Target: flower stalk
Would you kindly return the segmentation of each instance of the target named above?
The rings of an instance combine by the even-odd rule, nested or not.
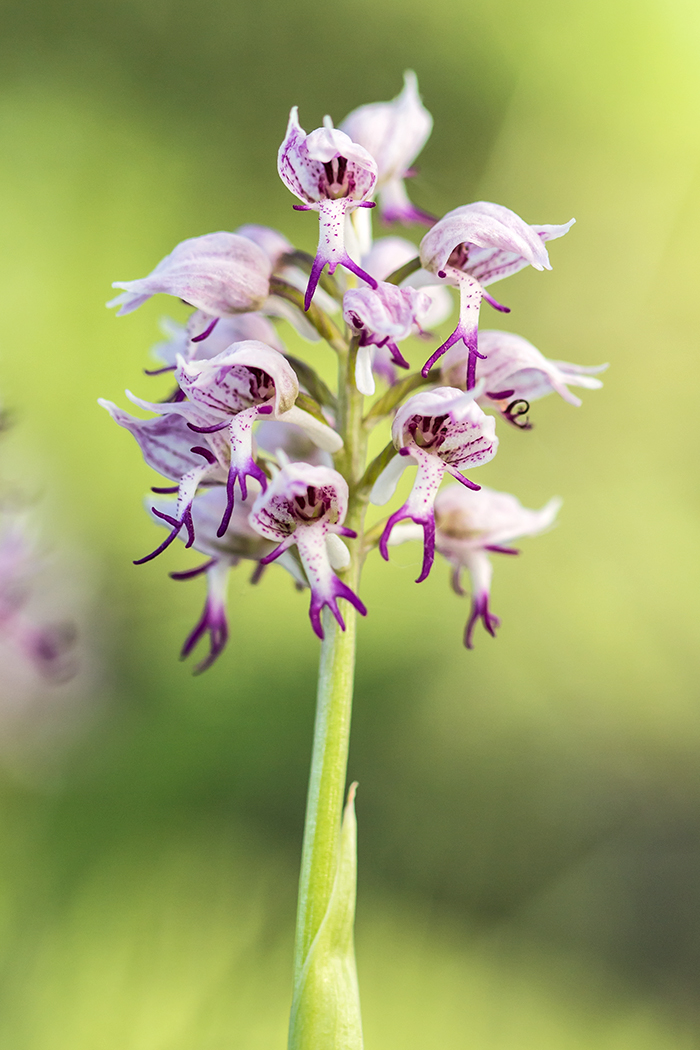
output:
[[[326,610],[324,614],[324,639],[321,644],[314,738],[303,841],[294,958],[294,992],[289,1035],[289,1050],[361,1050],[363,1043],[353,941],[356,852],[353,784],[341,825],[346,780],[355,669],[357,610],[348,604],[344,632]],[[358,590],[363,558],[363,525],[368,496],[357,489],[366,459],[366,431],[363,425],[363,399],[354,382],[357,340],[353,339],[347,350],[339,352],[338,427],[345,444],[336,457],[336,465],[349,482],[350,496],[346,523],[358,536],[347,541],[351,560],[343,576],[354,592]]]

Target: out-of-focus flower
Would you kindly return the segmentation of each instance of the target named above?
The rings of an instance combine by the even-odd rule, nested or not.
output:
[[[465,568],[470,572],[472,605],[464,636],[464,645],[473,649],[473,635],[476,624],[480,619],[486,631],[493,636],[501,621],[490,611],[489,604],[492,569],[489,553],[517,555],[518,551],[507,545],[517,539],[542,533],[552,526],[561,505],[561,499],[553,498],[540,510],[525,509],[513,495],[483,488],[477,493],[458,486],[448,486],[439,493],[435,501],[436,533],[436,548],[452,566],[452,586],[457,594],[464,595],[460,577]],[[393,545],[420,538],[420,531],[414,525],[398,525],[389,541]]]
[[[226,506],[226,492],[222,486],[216,486],[199,493],[193,501],[191,512],[196,538],[193,547],[207,556],[208,561],[195,568],[169,574],[175,580],[189,580],[204,574],[207,582],[207,596],[201,617],[184,643],[181,656],[187,658],[205,633],[209,635],[210,652],[195,669],[195,673],[200,673],[210,667],[223,650],[228,640],[228,625],[226,613],[227,590],[230,571],[243,560],[253,561],[257,565],[250,582],[258,582],[264,569],[259,560],[273,549],[273,544],[260,536],[250,525],[248,518],[260,486],[253,482],[253,490],[245,499],[236,503],[224,534],[220,536],[217,531]],[[160,524],[172,517],[173,500],[160,500],[151,509],[154,520]],[[300,586],[305,584],[301,571],[292,556],[280,560]]]
[[[433,123],[432,117],[421,102],[415,73],[409,70],[404,73],[404,86],[400,94],[391,101],[364,105],[354,110],[345,118],[340,127],[352,140],[365,148],[377,162],[377,185],[383,217],[386,221],[408,223],[418,222],[432,224],[435,218],[413,205],[407,195],[404,180],[410,173],[411,165],[423,148],[431,132]]]
[[[225,481],[228,500],[219,528],[221,536],[226,532],[234,504],[234,489],[237,481],[243,498],[247,498],[247,477],[254,477],[265,487],[268,479],[255,461],[252,430],[254,422],[261,416],[269,416],[301,425],[319,445],[337,451],[343,444],[336,432],[294,405],[299,389],[296,374],[283,356],[271,348],[254,340],[236,344],[210,360],[186,362],[180,357],[175,374],[183,400],[160,403],[146,402],[127,391],[127,396],[136,404],[159,414],[160,419],[142,422],[123,413],[110,402],[100,401],[118,423],[131,431],[139,442],[147,462],[172,480],[179,480],[176,515],[162,519],[171,524],[172,532],[155,551],[136,563],[147,562],[167,548],[184,526],[188,533],[188,547],[194,544],[195,532],[190,509],[200,484]],[[205,445],[188,446],[187,432],[202,435]]]
[[[343,311],[346,322],[351,325],[359,337],[355,376],[358,390],[367,395],[374,394],[375,388],[372,367],[371,346],[386,347],[390,351],[393,363],[403,368],[410,367],[398,348],[397,342],[406,338],[415,330],[422,330],[422,324],[432,305],[429,296],[415,288],[401,288],[385,282],[380,282],[376,289],[360,288],[347,290],[343,298]]]
[[[592,389],[602,388],[603,383],[594,376],[607,368],[606,364],[595,366],[584,366],[546,359],[536,347],[524,338],[513,333],[494,330],[480,330],[478,338],[478,348],[483,357],[479,359],[476,371],[477,381],[483,380],[484,392],[478,400],[483,407],[495,406],[506,420],[521,427],[530,425],[518,421],[530,402],[556,392],[571,405],[580,406],[581,400],[568,389],[569,385]],[[442,377],[444,382],[457,387],[464,386],[466,362],[469,352],[465,344],[460,340],[449,349],[443,360]]]
[[[72,678],[77,669],[75,655],[76,630],[71,622],[44,623],[27,612],[27,605],[41,566],[26,518],[16,516],[8,517],[4,515],[0,522],[0,641],[8,646],[40,676],[58,684]]]
[[[451,210],[424,236],[420,248],[422,267],[460,289],[460,317],[456,328],[446,341],[432,354],[422,370],[425,376],[436,361],[456,342],[463,340],[469,352],[466,388],[471,389],[476,384],[476,360],[480,355],[477,345],[479,310],[482,297],[497,309],[508,311],[484,292],[485,286],[517,272],[529,264],[538,270],[552,269],[544,242],[565,235],[575,220],[563,225],[529,225],[508,208],[489,202],[478,202]]]
[[[169,255],[162,259],[151,274],[144,278],[132,281],[113,283],[113,287],[125,289],[123,293],[109,302],[107,306],[120,306],[119,315],[130,313],[158,293],[166,293],[177,297],[215,319],[233,314],[259,310],[268,296],[271,265],[268,256],[255,242],[246,237],[227,232],[219,232],[185,240],[177,245]]]
[[[332,469],[301,463],[285,464],[265,491],[258,496],[249,519],[254,529],[262,536],[277,543],[276,549],[260,560],[263,565],[275,560],[292,546],[296,545],[311,590],[310,617],[314,632],[322,639],[321,610],[327,606],[341,628],[345,630],[345,624],[337,603],[340,596],[351,603],[362,615],[366,614],[365,606],[349,587],[336,576],[332,569],[341,569],[349,565],[349,553],[340,536],[355,537],[356,533],[343,526],[348,505],[348,485],[340,474]]]
[[[424,538],[424,556],[422,569],[417,582],[422,582],[428,575],[434,559],[435,541],[434,502],[444,474],[448,472],[465,486],[478,491],[479,486],[463,476],[461,470],[481,465],[494,457],[498,445],[494,417],[487,416],[474,401],[474,390],[464,393],[452,387],[440,387],[432,391],[419,393],[408,399],[396,414],[392,428],[392,440],[400,455],[391,460],[374,485],[370,498],[375,505],[384,505],[393,495],[401,473],[411,458],[418,464],[418,470],[414,484],[407,501],[389,517],[379,543],[380,554],[388,561],[388,542],[395,524],[407,518],[422,527]]]
[[[333,127],[330,117],[324,118],[324,126],[308,134],[299,126],[297,106],[291,109],[286,135],[278,154],[278,171],[284,185],[304,203],[293,206],[298,210],[318,211],[320,224],[318,249],[305,294],[305,310],[309,307],[321,274],[327,263],[331,274],[341,264],[375,288],[376,282],[349,255],[345,246],[345,216],[357,207],[373,207],[371,200],[377,176],[377,165],[372,156],[343,132]]]

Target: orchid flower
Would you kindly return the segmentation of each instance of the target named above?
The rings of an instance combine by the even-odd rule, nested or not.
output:
[[[434,560],[435,540],[434,502],[443,477],[446,471],[471,490],[479,490],[480,486],[463,476],[460,470],[481,465],[494,457],[498,445],[494,417],[487,416],[473,400],[481,388],[465,393],[450,387],[441,387],[428,392],[419,393],[408,399],[396,414],[392,428],[392,440],[400,456],[393,458],[377,480],[370,495],[371,503],[383,506],[393,495],[401,473],[411,458],[418,464],[418,470],[414,484],[406,502],[389,517],[379,543],[380,554],[388,561],[388,542],[395,524],[407,518],[422,527],[424,538],[424,555],[421,573],[416,582],[421,582],[428,576]]]
[[[485,389],[479,400],[483,407],[495,406],[506,420],[528,430],[531,424],[518,421],[529,408],[529,402],[556,392],[571,405],[580,406],[582,401],[567,389],[569,385],[592,389],[602,388],[603,383],[594,376],[608,368],[606,364],[595,366],[582,366],[559,361],[548,360],[533,344],[515,333],[492,330],[481,330],[478,337],[478,349],[484,355],[477,364],[476,378],[483,381]],[[469,352],[462,341],[452,345],[443,359],[442,376],[444,382],[456,386],[464,385],[465,365]]]
[[[226,492],[222,485],[209,488],[196,496],[192,505],[191,514],[196,534],[194,548],[208,557],[204,563],[194,568],[169,574],[176,580],[187,580],[206,575],[207,595],[202,615],[184,643],[180,657],[185,660],[205,634],[209,635],[210,654],[195,669],[196,675],[210,667],[224,649],[229,636],[226,612],[226,601],[230,571],[244,559],[258,563],[250,581],[257,584],[265,568],[260,565],[261,558],[274,546],[251,528],[248,518],[259,489],[257,483],[253,482],[254,489],[245,500],[237,502],[223,536],[218,535],[218,526],[226,506]],[[151,509],[154,520],[160,524],[172,517],[173,501],[160,500]],[[292,575],[298,586],[304,586],[305,582],[297,563],[289,556],[279,561]]]
[[[164,293],[175,296],[212,317],[215,324],[216,319],[227,315],[258,310],[269,294],[270,262],[264,251],[250,239],[229,232],[218,232],[186,240],[177,245],[169,255],[162,259],[151,274],[144,278],[132,281],[113,283],[113,287],[125,289],[123,293],[107,303],[108,307],[120,306],[119,315],[128,314],[139,307],[155,294]]]
[[[297,107],[293,107],[290,114],[286,135],[278,153],[278,173],[288,189],[304,203],[293,206],[297,210],[313,210],[319,213],[320,227],[318,248],[305,294],[304,308],[308,310],[323,269],[328,264],[330,274],[334,273],[337,266],[342,265],[374,287],[377,282],[351,258],[345,246],[345,216],[357,207],[374,207],[371,198],[377,178],[377,165],[372,156],[343,132],[334,128],[330,117],[324,117],[324,126],[308,134],[299,125]]]
[[[506,207],[488,202],[478,202],[451,210],[424,236],[420,248],[422,267],[458,288],[460,293],[460,316],[455,330],[427,361],[422,370],[425,377],[435,362],[454,344],[462,339],[468,351],[467,389],[474,388],[476,381],[476,359],[481,356],[477,346],[479,310],[482,298],[501,311],[510,312],[483,291],[487,285],[517,272],[529,264],[538,270],[552,269],[544,242],[565,235],[575,220],[560,226],[545,225],[531,226]]]
[[[432,117],[422,104],[418,91],[417,76],[411,70],[404,72],[404,86],[400,94],[391,101],[364,105],[354,110],[345,118],[340,127],[352,140],[365,148],[375,159],[378,171],[377,185],[383,217],[387,222],[418,223],[432,224],[436,219],[410,203],[403,180],[411,174],[411,165],[424,146],[431,132],[433,123]]]
[[[141,446],[147,461],[167,477],[179,480],[176,515],[164,519],[172,526],[172,532],[157,549],[136,564],[147,562],[167,548],[184,526],[188,533],[188,547],[194,543],[195,532],[191,514],[192,503],[199,484],[220,482],[223,469],[228,499],[219,528],[221,536],[226,532],[234,504],[235,485],[238,481],[242,499],[246,498],[248,477],[254,477],[265,487],[268,479],[255,461],[252,428],[258,418],[268,416],[300,424],[321,447],[337,452],[343,442],[333,430],[294,404],[299,391],[297,376],[284,357],[271,348],[252,340],[236,344],[210,360],[188,362],[179,357],[175,374],[183,399],[164,403],[146,402],[127,391],[127,396],[136,404],[159,414],[160,419],[143,422],[128,416],[109,402],[100,401],[118,423],[131,431]],[[187,431],[202,435],[205,445],[187,448]],[[163,443],[170,449],[174,463],[154,439],[167,434]],[[182,466],[186,467],[179,476],[176,471]],[[199,457],[194,466],[192,456]]]
[[[494,637],[500,621],[489,609],[492,568],[488,553],[516,555],[520,552],[509,546],[516,539],[539,534],[549,529],[553,524],[562,502],[559,498],[553,498],[540,510],[527,509],[512,495],[484,488],[477,494],[459,486],[448,486],[439,493],[435,501],[436,533],[436,548],[452,565],[452,587],[458,595],[465,595],[460,581],[463,570],[467,569],[471,576],[472,605],[464,636],[464,644],[469,649],[473,649],[473,635],[476,624],[480,619],[486,631]],[[414,525],[398,525],[389,541],[392,545],[419,538],[419,531]]]
[[[345,623],[336,600],[341,597],[351,603],[362,615],[367,615],[365,606],[349,587],[336,576],[333,570],[347,567],[351,557],[340,536],[356,537],[354,530],[343,527],[348,503],[348,486],[343,477],[333,469],[301,463],[287,463],[255,502],[249,519],[252,526],[260,535],[277,543],[276,549],[261,559],[261,564],[267,564],[276,559],[295,544],[311,590],[310,617],[313,629],[319,638],[325,638],[321,620],[321,611],[326,605],[344,631]]]
[[[147,374],[157,374],[161,372],[174,371],[179,356],[188,361],[210,359],[228,348],[231,344],[248,340],[257,340],[283,353],[285,348],[273,324],[260,312],[244,313],[220,319],[215,328],[211,327],[212,318],[201,311],[195,311],[184,326],[169,318],[163,318],[160,323],[165,339],[154,345],[150,354],[164,366]]]
[[[407,338],[415,329],[422,330],[422,320],[429,312],[432,304],[428,295],[413,288],[403,288],[381,281],[375,289],[363,287],[349,290],[343,296],[343,311],[346,322],[353,327],[359,338],[355,375],[358,390],[365,395],[374,394],[375,388],[372,367],[371,346],[387,347],[395,364],[402,368],[410,368],[397,345],[398,341]]]
[[[362,259],[362,264],[369,273],[379,281],[385,281],[394,272],[418,256],[418,247],[406,239],[398,236],[390,236],[376,239]],[[424,328],[431,329],[439,325],[452,313],[453,307],[452,295],[446,287],[436,285],[434,276],[421,268],[402,281],[400,287],[418,288],[431,299],[431,307],[422,320]]]

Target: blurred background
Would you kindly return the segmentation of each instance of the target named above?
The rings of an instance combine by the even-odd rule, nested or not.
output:
[[[534,223],[578,222],[552,249],[552,273],[523,272],[499,287],[508,317],[483,309],[482,325],[517,330],[551,358],[611,366],[602,391],[585,392],[580,410],[553,398],[533,405],[531,433],[503,432],[500,454],[477,478],[538,508],[553,494],[565,497],[559,528],[497,563],[492,604],[504,623],[496,642],[479,630],[474,653],[460,645],[468,603],[451,594],[444,563],[415,591],[418,549],[396,548],[388,566],[370,557],[362,591],[371,613],[362,624],[350,776],[359,780],[360,868],[357,944],[368,1050],[684,1050],[700,1046],[700,728],[698,598],[698,243],[700,239],[700,8],[690,0],[484,0],[359,0],[349,8],[278,0],[62,0],[4,0],[0,49],[1,395],[16,424],[2,445],[2,473],[34,494],[44,537],[80,600],[90,675],[24,709],[0,682],[0,1044],[4,1050],[267,1050],[285,1045],[296,884],[312,727],[317,647],[306,617],[307,601],[278,570],[250,589],[246,565],[233,577],[230,646],[215,668],[199,679],[176,656],[204,601],[202,580],[175,584],[166,573],[194,562],[181,546],[142,568],[130,564],[161,540],[140,505],[154,479],[131,440],[95,403],[99,395],[125,405],[124,386],[153,398],[168,386],[142,375],[161,315],[185,316],[161,297],[125,319],[103,309],[112,281],[140,277],[183,238],[255,221],[277,227],[307,250],[315,245],[315,219],[295,212],[274,165],[291,103],[309,131],[329,112],[337,122],[356,105],[395,97],[405,68],[414,68],[436,125],[409,191],[415,203],[437,214],[475,199],[500,201]],[[323,351],[312,350],[321,370],[332,368]]]

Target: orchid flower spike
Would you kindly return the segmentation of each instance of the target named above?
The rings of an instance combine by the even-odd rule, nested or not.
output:
[[[169,255],[162,259],[151,274],[144,278],[132,281],[113,283],[113,287],[124,289],[123,293],[107,303],[108,307],[120,306],[119,316],[132,312],[157,293],[166,293],[177,297],[215,319],[231,314],[259,310],[269,293],[270,261],[264,251],[250,239],[228,232],[218,232],[186,240],[177,245]]]
[[[333,469],[301,463],[287,463],[255,502],[249,519],[252,526],[260,535],[277,543],[275,550],[261,559],[261,564],[266,564],[276,559],[292,546],[296,545],[311,591],[310,617],[313,629],[319,638],[324,639],[320,610],[327,606],[343,631],[346,627],[336,600],[341,597],[351,603],[362,615],[367,615],[365,606],[349,587],[336,576],[332,569],[346,568],[351,557],[340,536],[356,537],[355,532],[343,526],[348,504],[348,485],[340,474]]]
[[[374,287],[377,282],[351,258],[345,246],[344,235],[346,214],[359,207],[375,207],[371,200],[377,177],[377,164],[370,154],[343,132],[333,127],[330,117],[324,118],[324,126],[308,134],[299,125],[297,107],[292,107],[286,134],[278,153],[278,171],[283,183],[304,203],[293,206],[298,210],[313,210],[319,213],[320,227],[318,248],[305,294],[305,310],[309,308],[323,268],[328,264],[330,274],[334,273],[337,266],[342,265]]]
[[[378,171],[377,186],[383,218],[388,222],[434,224],[435,218],[413,205],[407,195],[403,180],[411,174],[411,165],[423,148],[431,132],[433,123],[432,117],[421,102],[416,74],[411,70],[404,72],[404,87],[400,94],[391,101],[364,105],[352,111],[341,124],[341,130],[366,149],[375,159]]]
[[[602,381],[593,377],[607,368],[607,364],[595,366],[582,366],[559,361],[548,360],[535,346],[521,336],[508,332],[493,330],[481,330],[478,337],[478,349],[484,356],[477,361],[476,380],[483,380],[484,392],[478,400],[483,407],[495,406],[505,420],[524,429],[529,429],[531,424],[521,421],[531,402],[556,391],[569,404],[580,406],[582,401],[568,389],[569,385],[592,389],[602,388]],[[442,376],[444,382],[456,386],[463,386],[468,349],[462,341],[452,345],[443,359]]]
[[[172,532],[154,552],[139,560],[137,564],[150,560],[167,548],[184,526],[188,533],[188,546],[193,545],[195,534],[191,508],[198,485],[225,481],[228,499],[219,527],[221,536],[225,533],[233,510],[236,481],[244,500],[247,494],[247,477],[255,477],[264,489],[267,483],[266,475],[255,461],[252,428],[258,418],[269,417],[299,424],[318,445],[334,452],[343,445],[335,431],[295,405],[299,389],[297,376],[282,354],[263,344],[252,340],[235,344],[210,360],[188,362],[180,357],[175,374],[183,399],[164,403],[146,402],[127,391],[127,396],[136,404],[159,414],[159,419],[144,421],[134,419],[108,402],[100,402],[119,424],[130,430],[140,444],[147,462],[172,480],[179,480],[176,515],[165,519],[172,527]],[[203,444],[191,447],[196,435],[202,435]]]
[[[462,571],[467,568],[471,577],[472,605],[464,636],[464,644],[469,649],[473,649],[473,635],[476,624],[480,619],[486,631],[493,636],[501,621],[490,612],[489,604],[492,567],[488,553],[518,555],[519,551],[509,546],[516,539],[542,533],[553,525],[562,501],[554,497],[540,510],[527,509],[512,495],[484,488],[477,494],[459,486],[448,486],[440,492],[435,502],[436,530],[436,548],[452,566],[452,586],[457,594],[464,595],[461,580]],[[399,525],[391,539],[392,545],[419,538],[415,526]]]
[[[191,514],[196,534],[194,549],[206,555],[207,561],[194,568],[170,574],[174,580],[186,580],[205,575],[207,583],[207,596],[201,617],[185,641],[181,654],[182,659],[187,658],[205,633],[209,635],[210,650],[207,656],[195,669],[196,675],[209,668],[225,648],[229,634],[226,612],[226,600],[230,571],[244,559],[257,563],[251,581],[257,583],[265,569],[260,566],[260,559],[271,550],[273,545],[252,529],[247,519],[260,487],[253,481],[254,490],[245,500],[237,502],[225,533],[219,537],[217,529],[226,505],[226,491],[222,485],[209,488],[196,496],[192,505]],[[151,509],[154,520],[160,524],[172,517],[173,500],[159,500]],[[293,558],[288,558],[284,563],[300,586],[303,582],[302,574]]]
[[[478,202],[451,210],[424,236],[420,248],[422,267],[458,288],[460,293],[460,316],[456,328],[446,341],[433,353],[422,370],[424,377],[436,361],[454,344],[462,339],[469,352],[466,388],[472,389],[476,382],[476,359],[481,356],[477,346],[479,310],[482,297],[500,311],[510,312],[490,297],[484,290],[487,285],[517,272],[529,264],[538,270],[552,269],[544,241],[564,236],[575,220],[563,225],[529,225],[507,207],[487,202]]]
[[[356,362],[356,385],[361,394],[372,395],[375,391],[372,365],[371,346],[387,347],[395,364],[402,368],[409,368],[409,364],[402,355],[397,345],[398,341],[406,338],[416,330],[421,331],[423,320],[430,310],[432,305],[430,297],[425,293],[413,288],[402,288],[381,281],[376,289],[364,288],[349,289],[343,296],[343,311],[346,322],[351,325],[359,337],[359,344]]]
[[[479,490],[480,486],[463,476],[460,470],[481,465],[494,458],[498,445],[494,417],[486,415],[473,399],[481,392],[481,387],[465,393],[450,387],[442,387],[410,397],[396,414],[392,428],[392,440],[400,455],[392,459],[375,483],[370,496],[371,503],[383,506],[393,495],[401,473],[412,458],[417,464],[418,470],[413,487],[406,502],[389,517],[379,543],[379,549],[383,559],[388,560],[388,544],[394,525],[407,518],[422,527],[424,538],[424,555],[421,573],[416,582],[421,582],[428,576],[434,560],[435,540],[434,502],[445,471],[449,473],[469,489]]]

